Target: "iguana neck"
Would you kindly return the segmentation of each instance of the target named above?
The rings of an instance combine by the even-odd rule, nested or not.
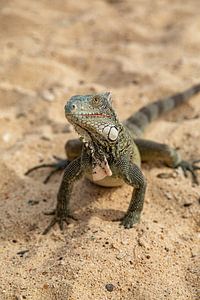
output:
[[[119,135],[117,141],[116,141],[112,143],[104,138],[105,137],[97,136],[91,132],[87,132],[87,136],[89,136],[89,139],[84,139],[84,137],[81,138],[84,144],[85,148],[93,155],[97,157],[101,157],[105,156],[107,159],[112,157],[114,159],[118,159],[121,155],[127,153],[125,152],[129,151],[129,147],[131,144],[131,137],[129,133],[124,126],[120,123],[116,124],[116,126],[119,131]]]

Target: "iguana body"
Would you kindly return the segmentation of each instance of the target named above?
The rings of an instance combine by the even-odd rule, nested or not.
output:
[[[144,200],[146,185],[146,181],[140,169],[141,161],[156,161],[161,160],[169,166],[175,168],[179,166],[183,168],[184,174],[188,169],[192,174],[193,178],[197,183],[197,178],[195,172],[200,167],[182,160],[176,150],[164,144],[161,144],[146,140],[138,139],[147,125],[153,120],[165,112],[169,111],[181,104],[189,100],[190,97],[200,92],[200,84],[178,94],[156,101],[142,108],[123,123],[119,121],[111,104],[111,97],[110,93],[104,93],[92,95],[77,95],[70,98],[65,107],[65,113],[66,117],[81,137],[80,140],[67,141],[66,150],[68,160],[63,162],[65,169],[63,177],[58,193],[57,200],[57,204],[52,221],[44,233],[48,232],[51,227],[57,222],[62,230],[63,228],[63,221],[67,222],[70,217],[69,210],[69,203],[74,182],[84,175],[97,184],[105,186],[116,186],[120,185],[124,182],[134,187],[132,196],[129,207],[125,215],[121,221],[125,228],[131,228],[135,223],[139,222]],[[60,163],[52,165],[58,169]],[[42,166],[38,166],[26,172],[28,173],[32,170]]]

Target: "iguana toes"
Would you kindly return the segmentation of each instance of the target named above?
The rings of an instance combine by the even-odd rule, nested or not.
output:
[[[78,95],[71,97],[65,106],[65,114],[67,119],[74,127],[77,133],[81,136],[80,140],[67,141],[66,150],[68,160],[61,160],[54,164],[46,164],[34,167],[25,174],[29,173],[34,169],[46,166],[51,166],[55,168],[50,175],[59,169],[65,168],[63,178],[57,196],[57,204],[52,221],[44,232],[46,234],[55,223],[59,224],[60,229],[63,229],[63,223],[68,221],[70,217],[69,206],[70,199],[74,182],[84,175],[97,184],[104,186],[119,186],[124,182],[130,185],[134,188],[130,203],[127,211],[121,222],[125,228],[131,228],[135,223],[139,222],[143,206],[146,187],[146,181],[140,168],[141,161],[162,161],[170,167],[175,168],[179,166],[183,169],[185,175],[188,170],[192,175],[193,179],[197,184],[197,178],[195,171],[200,169],[195,163],[198,161],[192,163],[182,160],[179,153],[174,149],[167,145],[154,142],[148,140],[138,139],[147,125],[153,120],[158,117],[163,113],[169,111],[188,100],[192,96],[200,92],[200,83],[187,90],[182,93],[174,95],[152,103],[142,108],[123,123],[121,123],[112,107],[111,100],[111,95],[109,92],[91,95]]]

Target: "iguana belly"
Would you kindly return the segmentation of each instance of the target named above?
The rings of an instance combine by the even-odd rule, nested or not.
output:
[[[113,175],[111,176],[107,176],[104,178],[100,180],[96,181],[94,181],[92,175],[90,174],[86,174],[86,178],[90,180],[92,182],[98,185],[106,187],[115,187],[120,186],[125,182],[120,178],[114,177]]]

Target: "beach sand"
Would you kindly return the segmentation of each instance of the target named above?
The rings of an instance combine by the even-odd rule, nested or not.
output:
[[[172,170],[160,164],[152,165],[143,164],[142,168],[148,182],[148,187],[141,222],[130,230],[125,230],[112,220],[123,216],[131,199],[132,188],[126,185],[119,188],[100,188],[83,178],[75,185],[70,208],[78,220],[65,227],[62,234],[56,225],[46,236],[41,234],[52,218],[43,214],[55,207],[57,192],[62,174],[56,174],[46,186],[43,181],[49,170],[45,169],[36,171],[28,176],[23,176],[27,169],[41,162],[53,162],[53,155],[64,157],[64,142],[77,136],[64,117],[64,104],[71,95],[107,91],[111,91],[113,95],[113,105],[122,121],[140,107],[157,99],[183,90],[200,81],[200,8],[198,0],[183,1],[154,0],[67,1],[1,0],[0,9],[0,180],[0,300],[51,300],[55,299],[64,300],[158,300],[167,299],[172,300],[199,299],[198,290],[200,286],[199,277],[198,243],[200,187],[191,183],[191,177],[185,178],[181,170]],[[144,134],[146,138],[167,143],[178,149],[184,158],[190,160],[200,158],[200,96],[196,96],[188,103],[153,123]]]

